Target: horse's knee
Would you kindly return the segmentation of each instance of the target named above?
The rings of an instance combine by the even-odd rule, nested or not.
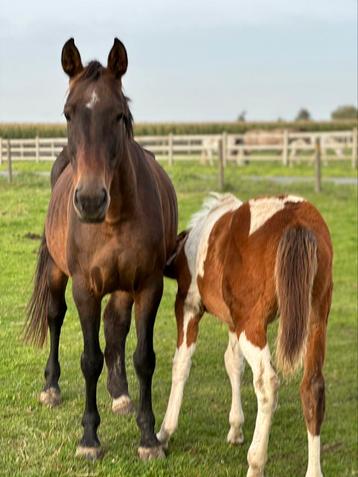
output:
[[[140,378],[144,378],[151,377],[154,373],[156,362],[156,358],[154,350],[146,350],[137,348],[133,356],[133,360],[135,369],[137,374]]]
[[[320,431],[320,427],[323,420],[325,409],[325,384],[323,376],[321,373],[316,373],[308,379],[304,378],[301,385],[300,391],[303,410],[308,430],[310,431],[312,435],[318,435]]]
[[[83,352],[81,356],[81,368],[85,379],[93,379],[97,380],[102,372],[103,367],[104,357],[103,353],[99,350],[96,354],[91,355],[87,352]]]

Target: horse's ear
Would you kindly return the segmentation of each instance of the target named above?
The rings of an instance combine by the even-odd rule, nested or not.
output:
[[[62,65],[64,71],[69,77],[71,79],[82,71],[83,67],[80,54],[76,46],[75,47],[74,39],[70,38],[64,45],[62,51],[61,59]]]
[[[116,78],[120,79],[125,73],[127,69],[128,63],[128,59],[126,50],[124,45],[118,38],[114,38],[114,43],[108,57],[107,68],[113,73]]]

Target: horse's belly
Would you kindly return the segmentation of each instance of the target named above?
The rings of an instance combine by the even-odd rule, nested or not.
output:
[[[203,276],[206,278],[198,277],[198,285],[201,297],[206,310],[210,313],[214,315],[222,321],[226,323],[229,327],[233,327],[233,322],[230,311],[224,300],[222,290],[222,280],[213,274],[211,277],[207,274]]]
[[[68,223],[68,207],[72,182],[69,167],[61,175],[55,185],[52,193],[46,219],[45,228],[46,242],[51,256],[55,263],[62,272],[69,276],[70,275],[67,258]]]

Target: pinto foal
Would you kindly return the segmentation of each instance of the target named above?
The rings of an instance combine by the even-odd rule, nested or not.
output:
[[[188,377],[197,339],[199,322],[205,310],[215,315],[229,326],[229,341],[225,356],[225,364],[232,388],[232,403],[229,417],[230,429],[226,440],[233,444],[244,442],[242,429],[244,418],[240,396],[240,381],[244,368],[244,358],[249,364],[253,373],[253,381],[258,407],[254,436],[248,452],[249,476],[262,476],[266,460],[271,419],[276,406],[279,381],[272,364],[267,338],[267,325],[280,315],[276,355],[278,368],[285,374],[293,373],[303,360],[304,374],[300,389],[303,409],[308,435],[308,467],[306,477],[320,477],[320,429],[324,414],[325,393],[322,369],[324,358],[327,320],[330,308],[332,288],[332,248],[329,231],[319,212],[309,203],[300,197],[288,196],[255,199],[243,203],[230,194],[216,195],[205,203],[203,209],[192,218],[189,228],[178,236],[176,250],[167,265],[167,274],[178,281],[175,309],[178,330],[177,347],[173,363],[171,392],[165,417],[157,437],[166,446],[177,425],[185,383]]]

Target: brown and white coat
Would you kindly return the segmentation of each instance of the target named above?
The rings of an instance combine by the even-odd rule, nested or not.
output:
[[[242,429],[244,418],[240,396],[240,381],[246,359],[252,369],[254,386],[258,404],[257,418],[254,435],[248,454],[248,476],[262,476],[267,457],[267,450],[271,418],[276,406],[279,381],[275,370],[271,364],[271,357],[267,339],[267,325],[280,315],[276,355],[277,366],[285,375],[293,372],[304,361],[304,374],[301,386],[301,398],[308,434],[309,453],[307,477],[320,477],[320,429],[324,412],[324,382],[322,371],[325,349],[326,326],[331,302],[332,284],[332,248],[328,228],[316,208],[304,199],[292,195],[254,199],[243,203],[231,194],[213,194],[191,221],[188,229],[178,236],[176,251],[167,265],[167,275],[177,279],[178,287],[175,308],[178,331],[177,347],[173,361],[172,386],[167,409],[158,437],[165,446],[177,426],[185,383],[188,377],[197,338],[199,321],[206,310],[229,325],[229,341],[225,356],[225,364],[232,388],[232,403],[229,417],[230,429],[226,440],[233,444],[244,442]]]

